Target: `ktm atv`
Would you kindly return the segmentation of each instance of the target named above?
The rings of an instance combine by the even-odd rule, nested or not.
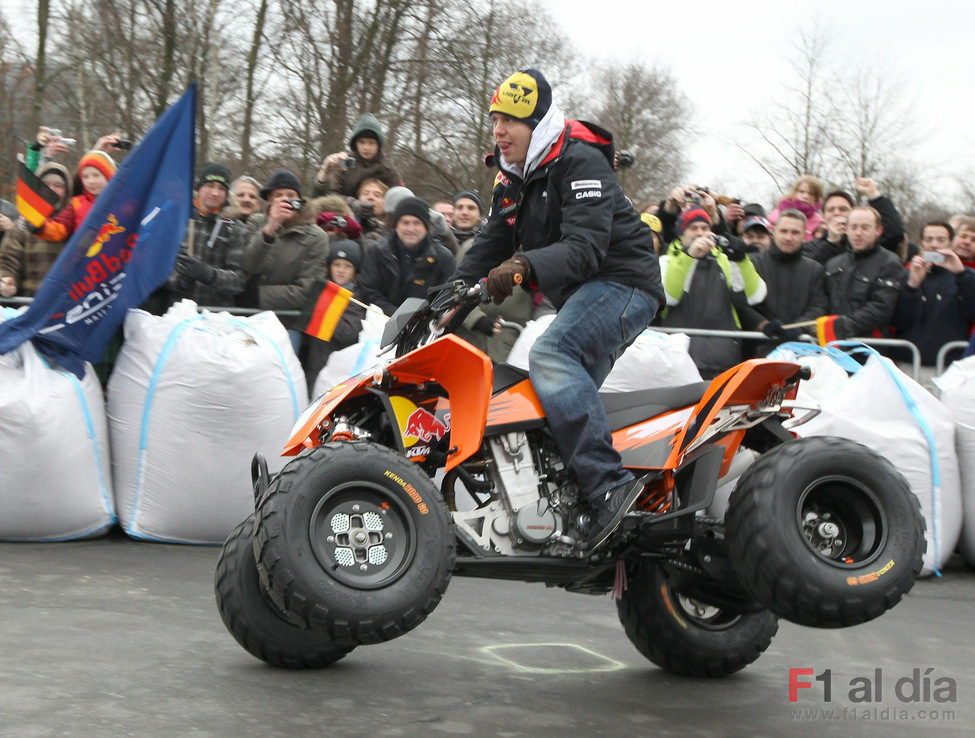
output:
[[[749,360],[704,383],[603,396],[616,448],[645,488],[634,510],[597,552],[586,551],[591,508],[562,459],[526,372],[493,362],[451,332],[481,296],[481,286],[444,285],[428,300],[409,299],[388,322],[383,344],[395,346],[395,358],[333,388],[301,414],[283,453],[295,457],[271,480],[259,455],[252,465],[257,510],[226,540],[216,572],[216,597],[226,626],[247,650],[274,666],[317,667],[337,661],[358,645],[392,640],[420,624],[440,602],[452,574],[540,583],[592,595],[614,591],[624,631],[642,654],[671,673],[721,677],[744,668],[769,647],[779,616],[812,627],[845,627],[875,618],[897,603],[920,571],[924,541],[919,504],[902,476],[884,459],[859,444],[837,438],[797,439],[789,429],[819,411],[795,405],[797,385],[810,374],[797,363]],[[739,478],[723,520],[706,515],[719,482],[743,456],[756,459]]]

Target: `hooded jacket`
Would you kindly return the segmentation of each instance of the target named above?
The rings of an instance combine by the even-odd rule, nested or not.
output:
[[[842,339],[858,336],[867,337],[875,335],[889,336],[891,319],[897,303],[900,286],[904,278],[904,270],[899,260],[894,254],[876,245],[865,251],[850,251],[831,258],[825,265],[825,282],[829,313],[840,316],[834,325],[836,336]]]
[[[641,221],[621,189],[612,170],[612,134],[592,124],[566,120],[554,104],[534,131],[525,173],[509,165],[496,153],[501,169],[495,181],[490,215],[453,277],[473,283],[520,250],[532,268],[528,287],[540,290],[559,308],[579,286],[591,280],[611,281],[643,290],[659,301],[663,300],[660,271],[649,227]],[[546,142],[546,131],[552,131],[552,142],[535,153],[536,141]]]
[[[402,181],[400,174],[394,166],[385,162],[383,155],[385,140],[384,132],[378,120],[370,113],[364,113],[357,121],[350,136],[349,142],[351,167],[341,167],[331,173],[324,182],[317,181],[312,193],[316,197],[334,192],[350,197],[355,197],[362,183],[368,179],[377,179],[389,187],[401,185]],[[367,160],[359,155],[355,145],[355,140],[365,134],[370,134],[379,143],[379,150],[374,158]]]

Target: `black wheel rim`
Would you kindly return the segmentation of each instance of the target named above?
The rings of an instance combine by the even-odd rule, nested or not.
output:
[[[878,557],[886,542],[888,527],[885,515],[878,499],[871,489],[857,479],[837,475],[818,479],[803,491],[796,506],[797,524],[802,537],[809,549],[831,565],[843,568],[859,568]]]
[[[705,630],[720,631],[732,627],[741,617],[739,613],[730,612],[716,606],[705,603],[675,591],[671,588],[671,593],[684,616],[690,620],[697,626]]]
[[[406,505],[378,484],[358,481],[337,486],[319,500],[311,516],[309,527],[310,543],[316,559],[326,572],[339,582],[354,588],[368,590],[381,588],[394,582],[405,573],[414,557],[416,542],[415,524]]]

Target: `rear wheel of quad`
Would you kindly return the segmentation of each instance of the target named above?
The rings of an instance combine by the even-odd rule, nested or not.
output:
[[[322,633],[302,628],[289,621],[264,593],[253,556],[253,535],[254,517],[250,516],[233,530],[223,545],[215,573],[215,594],[218,608],[224,623],[236,640],[251,654],[274,666],[292,668],[318,668],[330,665],[341,659],[355,647],[352,643],[341,644]]]
[[[628,588],[617,602],[618,614],[627,636],[640,652],[651,661],[667,671],[679,675],[701,677],[724,677],[740,670],[757,659],[769,646],[778,628],[777,618],[768,611],[745,613],[731,612],[687,597],[673,587],[666,572],[657,565],[645,564],[628,581]]]
[[[329,444],[303,452],[277,475],[258,504],[255,555],[261,580],[277,605],[307,627],[320,630],[336,640],[365,644],[389,640],[412,630],[430,614],[442,598],[451,575],[455,557],[453,521],[435,486],[415,465],[382,446],[357,442]]]
[[[902,475],[884,458],[858,443],[835,437],[812,437],[788,442],[765,453],[743,475],[731,497],[726,518],[731,561],[745,587],[764,606],[788,620],[812,627],[844,627],[872,620],[894,606],[912,586],[921,568],[924,546],[924,524],[919,505]]]

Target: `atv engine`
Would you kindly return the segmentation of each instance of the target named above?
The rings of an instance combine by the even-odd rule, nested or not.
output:
[[[576,542],[574,527],[580,515],[575,484],[568,481],[568,475],[560,461],[549,435],[541,433],[531,438],[524,432],[510,432],[488,439],[484,446],[490,455],[483,472],[493,485],[493,492],[489,501],[474,510],[453,512],[455,524],[462,529],[485,551],[506,555],[532,553],[556,555],[569,553]]]

